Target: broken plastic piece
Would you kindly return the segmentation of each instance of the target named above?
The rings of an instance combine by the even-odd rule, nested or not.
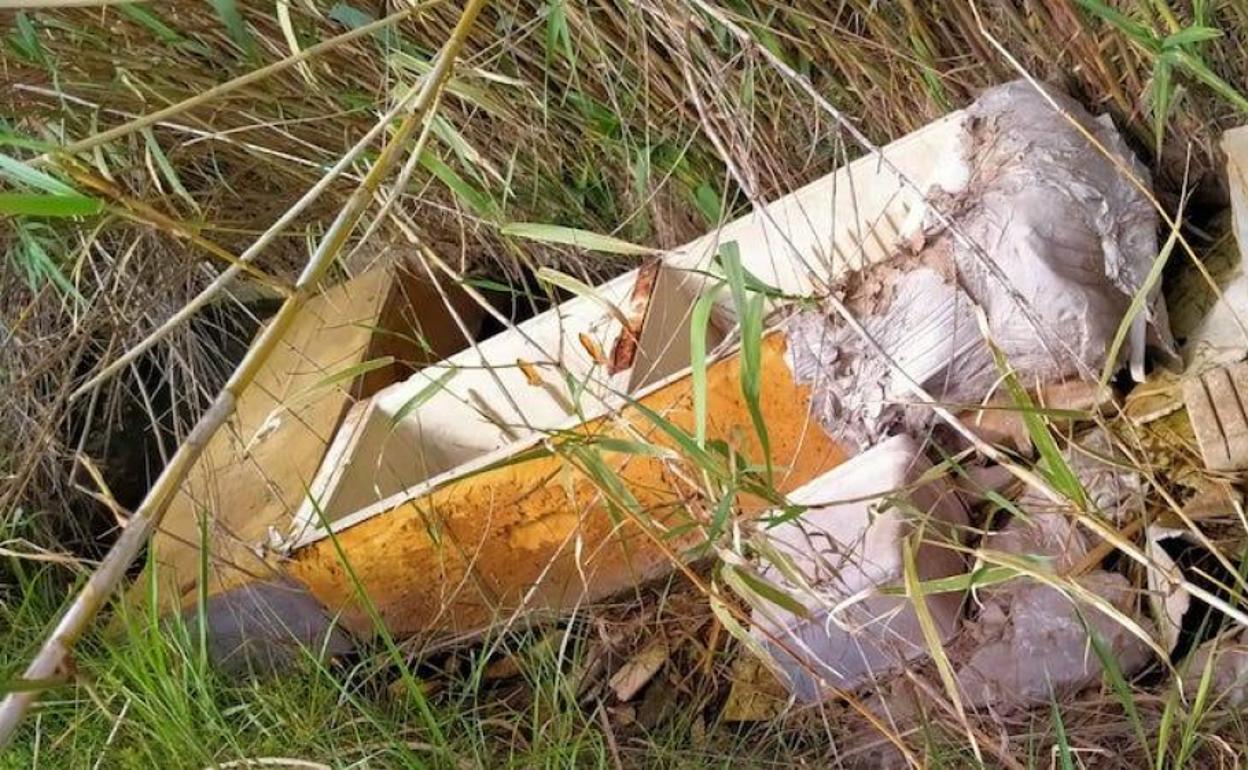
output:
[[[366,397],[410,371],[410,367],[456,351],[467,342],[451,317],[452,308],[472,332],[480,322],[481,312],[457,286],[444,286],[452,307],[448,309],[434,286],[405,267],[376,269],[324,290],[305,304],[284,333],[281,343],[256,377],[255,386],[247,389],[226,425],[214,435],[171,504],[151,545],[162,609],[172,609],[195,602],[204,549],[208,551],[210,594],[259,579],[276,579],[281,572],[264,551],[272,532],[288,530],[346,409],[355,399]],[[132,599],[145,602],[150,586],[147,577],[136,581]]]
[[[1248,469],[1248,363],[1240,363],[1211,369],[1184,381],[1183,395],[1189,418],[1207,469],[1217,472],[1234,472]]]
[[[930,466],[913,439],[902,435],[885,441],[788,495],[790,503],[809,507],[800,515],[766,532],[767,542],[790,562],[783,571],[773,564],[766,565],[763,576],[806,608],[806,618],[779,606],[755,607],[752,633],[766,646],[789,678],[791,689],[802,701],[819,701],[826,687],[850,689],[927,651],[927,647],[913,608],[907,598],[880,594],[877,588],[903,583],[902,543],[922,523],[925,535],[916,555],[920,580],[931,580],[960,573],[965,567],[960,553],[936,544],[941,537],[956,536],[949,530],[966,523],[966,510],[944,480],[931,480],[910,488]],[[926,604],[941,636],[947,639],[955,629],[962,598],[956,593],[927,595]],[[784,574],[794,567],[802,573],[804,585],[798,585]]]
[[[970,705],[1002,707],[1047,702],[1055,692],[1076,691],[1098,680],[1103,669],[1100,660],[1091,647],[1088,631],[1094,632],[1127,676],[1148,661],[1148,648],[1120,624],[1089,604],[1079,603],[1057,588],[1044,584],[1020,581],[992,591],[981,609],[978,621],[969,630],[972,649],[965,663],[958,667],[957,680]],[[1130,584],[1120,574],[1095,572],[1078,579],[1079,586],[1102,597],[1121,610],[1128,610],[1134,598]]]
[[[438,629],[477,630],[519,611],[566,609],[608,596],[674,569],[669,554],[704,542],[704,532],[686,504],[684,479],[672,463],[680,447],[652,416],[661,415],[675,430],[693,433],[692,385],[688,377],[673,377],[636,396],[636,404],[582,423],[567,419],[552,447],[541,433],[432,480],[418,479],[412,489],[333,522],[334,540],[320,534],[295,548],[284,568],[332,610],[342,610],[342,623],[364,635],[374,626],[358,595],[361,585],[396,635]],[[773,462],[785,472],[775,474],[776,490],[782,494],[842,463],[847,453],[809,422],[807,395],[791,381],[783,360],[784,340],[777,334],[763,338],[760,354],[760,403]],[[764,452],[741,393],[741,357],[730,354],[706,367],[707,442],[731,442],[735,456],[760,462]],[[742,494],[738,509],[747,515],[763,512],[764,501]],[[654,447],[652,452],[613,451],[612,442]],[[350,576],[340,567],[343,551],[352,562]],[[610,496],[603,489],[625,490]]]
[[[1212,697],[1220,703],[1230,706],[1238,706],[1248,702],[1248,640],[1244,631],[1240,631],[1206,642],[1197,649],[1183,665],[1183,682],[1185,691],[1190,699],[1198,692],[1204,672],[1211,667],[1212,671],[1211,687]]]
[[[900,430],[913,430],[914,412],[903,403],[920,386],[942,403],[978,404],[995,387],[1001,374],[982,339],[975,308],[985,312],[989,334],[1025,385],[1099,377],[1132,297],[1142,290],[1156,253],[1156,215],[1147,197],[1120,172],[1123,164],[1146,183],[1149,175],[1108,122],[1092,119],[1077,103],[1049,88],[1062,113],[1029,83],[1019,81],[985,91],[962,118],[961,161],[969,173],[937,175],[958,181],[952,189],[934,188],[928,196],[929,212],[911,239],[912,252],[855,274],[845,288],[846,302],[876,344],[867,343],[852,325],[809,310],[793,320],[789,335],[795,339],[792,366],[800,382],[812,384],[817,417],[829,432],[847,445],[862,448]],[[1134,322],[1126,345],[1133,375],[1142,380],[1147,329],[1158,348],[1172,352],[1163,298],[1155,290]],[[1114,157],[1107,158],[1082,133],[1093,135]]]
[[[1213,276],[1221,295],[1188,338],[1184,351],[1189,371],[1197,371],[1210,363],[1228,363],[1242,360],[1248,352],[1248,274],[1245,270],[1244,254],[1248,247],[1248,127],[1239,127],[1223,134],[1222,147],[1227,157],[1227,180],[1232,206],[1232,227],[1238,246],[1238,259],[1232,259],[1234,264],[1217,272]],[[1195,294],[1202,299],[1192,300],[1201,308],[1205,303],[1204,297],[1196,292],[1211,294],[1203,275],[1192,280],[1199,283]]]
[[[1147,555],[1152,562],[1148,569],[1147,578],[1150,606],[1165,649],[1172,652],[1178,644],[1182,629],[1183,618],[1191,606],[1191,595],[1175,582],[1183,577],[1178,565],[1162,544],[1165,540],[1182,539],[1187,536],[1186,531],[1154,526],[1146,530],[1146,545]]]
[[[690,376],[690,309],[714,283],[715,255],[725,242],[736,241],[745,272],[784,294],[770,298],[772,307],[826,290],[847,272],[890,256],[902,222],[921,198],[900,181],[899,174],[926,186],[937,158],[954,150],[960,113],[943,118],[883,149],[891,168],[868,156],[664,256],[646,302],[637,302],[643,277],[633,270],[572,299],[378,393],[344,421],[291,528],[281,534],[290,558],[282,567],[355,630],[367,634],[374,626],[359,597],[362,588],[395,634],[455,629],[474,630],[521,611],[566,611],[672,570],[672,554],[705,541],[703,523],[690,515],[688,478],[677,459],[679,449],[652,415],[660,415],[668,428],[695,434],[694,388]],[[760,404],[768,442],[761,442],[742,394],[740,356],[722,348],[707,357],[706,447],[730,447],[733,456],[758,467],[769,444],[776,492],[783,494],[837,465],[849,452],[809,418],[809,390],[794,382],[783,360],[789,343],[782,334],[768,334],[761,348]],[[638,333],[631,368],[610,373],[588,349],[615,352],[621,314]],[[713,311],[706,349],[724,341],[732,311],[719,305]],[[652,445],[660,456],[598,449],[596,439]],[[743,494],[734,509],[748,515],[763,511],[765,500]],[[340,549],[351,560],[357,584],[342,570]],[[603,494],[610,487],[628,495]]]
[[[1143,288],[1155,255],[1157,218],[1150,201],[1123,168],[1147,186],[1151,177],[1107,118],[1093,119],[1079,104],[1052,86],[1044,86],[1048,98],[1027,81],[1017,81],[986,90],[968,110],[963,159],[973,170],[965,187],[947,191],[943,206],[962,204],[954,220],[962,233],[952,233],[931,215],[927,218],[929,248],[948,248],[958,266],[960,282],[987,313],[992,336],[1025,381],[1029,375],[1044,381],[1099,374],[1130,299]],[[1128,358],[1133,376],[1142,381],[1147,326],[1158,346],[1172,352],[1164,302],[1155,288],[1144,311],[1134,319],[1128,342]],[[973,242],[997,265],[991,269],[966,243]],[[1021,309],[1019,299],[1025,298],[1039,330]],[[1089,134],[1113,157],[1108,157],[1087,138]]]

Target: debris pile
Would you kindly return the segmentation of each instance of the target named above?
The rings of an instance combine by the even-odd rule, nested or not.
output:
[[[1209,541],[1196,521],[1233,515],[1233,475],[1248,469],[1248,336],[1236,310],[1248,306],[1248,282],[1232,269],[1221,275],[1222,297],[1203,301],[1203,316],[1181,309],[1194,320],[1180,359],[1159,283],[1149,275],[1158,254],[1158,217],[1148,193],[1149,176],[1107,119],[1094,119],[1063,94],[1019,81],[987,91],[962,116],[961,153],[942,159],[941,181],[910,215],[894,257],[850,275],[838,287],[844,310],[804,309],[788,319],[789,361],[797,380],[811,387],[814,413],[825,430],[860,454],[788,496],[806,512],[764,532],[763,574],[805,610],[802,615],[753,599],[753,634],[769,650],[776,673],[800,702],[816,701],[885,680],[930,665],[949,667],[959,702],[1000,712],[1049,701],[1100,682],[1109,664],[1128,678],[1152,664],[1178,665],[1193,643],[1216,632],[1217,622],[1194,628],[1191,576],[1173,554],[1208,554]],[[1248,655],[1238,627],[1198,646],[1187,662],[1189,680],[1210,665],[1216,689],[1235,703],[1244,700]],[[1236,229],[1248,231],[1247,133],[1227,135]],[[934,444],[949,461],[962,478],[996,476],[986,491],[932,479],[924,448]],[[1176,427],[1187,443],[1163,440],[1171,453],[1199,449],[1168,466],[1151,452],[1149,425]],[[1124,405],[1101,377],[1125,368],[1137,384]],[[951,432],[931,404],[951,404],[973,436]],[[915,548],[914,576],[904,574],[902,551]],[[782,565],[770,556],[778,548],[790,551]]]
[[[198,598],[202,509],[215,499],[209,631],[217,661],[282,661],[277,626],[338,655],[382,617],[394,634],[468,632],[537,611],[563,613],[671,572],[674,554],[721,554],[718,573],[748,607],[734,615],[716,592],[714,629],[733,632],[797,702],[818,703],[861,687],[887,693],[895,681],[938,682],[955,703],[1006,712],[1090,687],[1111,667],[1128,678],[1146,670],[1204,671],[1232,703],[1247,699],[1248,644],[1238,624],[1207,621],[1233,615],[1243,581],[1213,546],[1226,522],[1238,527],[1240,474],[1248,467],[1248,329],[1236,319],[1248,296],[1237,257],[1215,275],[1222,296],[1188,285],[1173,335],[1157,271],[1159,222],[1147,172],[1113,127],[1054,89],[1017,81],[985,92],[973,105],[683,248],[578,296],[488,340],[468,340],[481,310],[456,294],[450,319],[423,302],[416,313],[446,356],[411,374],[368,384],[307,369],[299,362],[367,361],[381,341],[357,330],[335,344],[326,329],[374,328],[308,315],[290,348],[300,355],[265,375],[271,391],[296,393],[295,405],[270,397],[240,405],[234,438],[221,438],[180,498],[153,553],[177,596]],[[676,641],[656,636],[604,681],[620,704],[641,697],[680,650]],[[1248,235],[1248,133],[1227,135],[1236,233]],[[359,316],[386,331],[391,280],[381,274],[350,296]],[[262,502],[243,485],[215,488],[217,478],[248,478],[263,463],[269,494]],[[756,701],[767,687],[742,682]]]

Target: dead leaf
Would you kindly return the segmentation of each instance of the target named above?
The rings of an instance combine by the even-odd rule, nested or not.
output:
[[[625,702],[630,700],[657,674],[669,657],[670,651],[666,641],[658,640],[651,643],[621,667],[610,679],[609,685],[620,701]]]
[[[767,666],[752,656],[743,655],[737,657],[732,666],[732,686],[721,714],[722,719],[728,722],[756,722],[774,719],[784,711],[788,702],[787,689]]]
[[[482,678],[486,681],[495,681],[513,678],[521,674],[521,663],[519,657],[513,654],[507,654],[502,657],[490,663],[482,673]]]
[[[531,363],[518,358],[516,363],[526,378],[530,386],[541,386],[543,381],[535,366]]]
[[[1183,408],[1180,376],[1165,369],[1159,369],[1151,375],[1149,379],[1133,388],[1124,400],[1123,413],[1134,425],[1144,425],[1174,413]]]
[[[578,338],[582,347],[594,362],[604,366],[608,364],[606,357],[601,348],[594,339],[584,332],[578,332]]]

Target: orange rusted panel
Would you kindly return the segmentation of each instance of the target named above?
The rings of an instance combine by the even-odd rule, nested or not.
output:
[[[701,541],[703,525],[710,516],[695,503],[699,471],[683,461],[603,450],[596,455],[635,500],[634,514],[619,504],[609,511],[602,488],[568,452],[536,457],[453,480],[424,496],[401,503],[334,535],[362,586],[393,633],[478,629],[517,610],[566,610],[582,602],[604,597],[672,570],[672,556]],[[764,342],[762,407],[775,466],[775,488],[782,492],[798,487],[843,461],[847,453],[823,433],[810,415],[807,388],[796,386],[785,362],[783,336],[771,335]],[[357,590],[341,562],[334,541],[325,537],[296,551],[286,568],[332,611],[342,610],[346,626],[366,634],[372,626],[357,600]],[[708,372],[708,438],[725,441],[751,463],[762,464],[762,451],[741,392],[739,358],[734,355],[711,365]],[[636,407],[626,407],[620,414],[591,421],[577,431],[584,435],[637,439],[672,448],[675,443]],[[684,431],[693,432],[692,385],[688,377],[669,383],[640,400]],[[762,500],[741,499],[744,511],[762,511]]]

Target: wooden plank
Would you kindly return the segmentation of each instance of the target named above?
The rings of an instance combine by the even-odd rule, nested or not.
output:
[[[339,561],[337,547],[342,546],[361,585],[395,634],[438,629],[473,630],[517,610],[567,610],[581,602],[601,598],[673,569],[672,557],[700,539],[699,529],[672,536],[683,524],[706,524],[710,513],[686,503],[697,498],[690,484],[699,474],[683,461],[602,451],[602,463],[636,499],[636,514],[608,510],[601,485],[565,455],[539,457],[463,475],[426,494],[340,528],[334,539],[322,538],[297,549],[285,569],[354,631],[367,636],[372,626],[357,600],[356,588]],[[784,359],[784,338],[772,334],[764,341],[762,405],[776,468],[775,488],[782,492],[804,484],[842,461],[846,454],[811,421],[807,392],[794,383]],[[762,451],[741,392],[739,358],[733,355],[713,364],[708,371],[708,437],[726,442],[750,462],[763,463]],[[671,448],[674,443],[635,407],[626,407],[618,417],[601,417],[576,429],[583,436],[635,437]],[[693,431],[692,383],[684,376],[658,388],[640,400],[684,431]],[[743,510],[760,511],[766,506],[760,499],[741,499]]]
[[[455,352],[463,343],[460,334],[440,317],[441,301],[431,288],[408,276],[396,281],[393,271],[382,267],[327,290],[304,305],[278,349],[239,402],[235,414],[210,443],[167,512],[152,545],[166,608],[193,599],[201,568],[201,522],[206,515],[212,592],[255,579],[272,579],[277,573],[262,549],[272,531],[286,531],[347,409],[359,398],[393,382],[400,365],[376,370],[365,376],[327,384],[325,380],[384,354],[397,357],[407,369]],[[464,302],[459,307],[475,325],[481,315]],[[139,597],[148,590],[147,579],[138,580],[135,591]],[[430,351],[416,342],[418,334],[426,338]]]
[[[1226,473],[1248,470],[1248,365],[1248,361],[1206,370],[1185,380],[1183,384],[1183,395],[1189,418],[1201,452],[1206,468],[1213,472]]]

